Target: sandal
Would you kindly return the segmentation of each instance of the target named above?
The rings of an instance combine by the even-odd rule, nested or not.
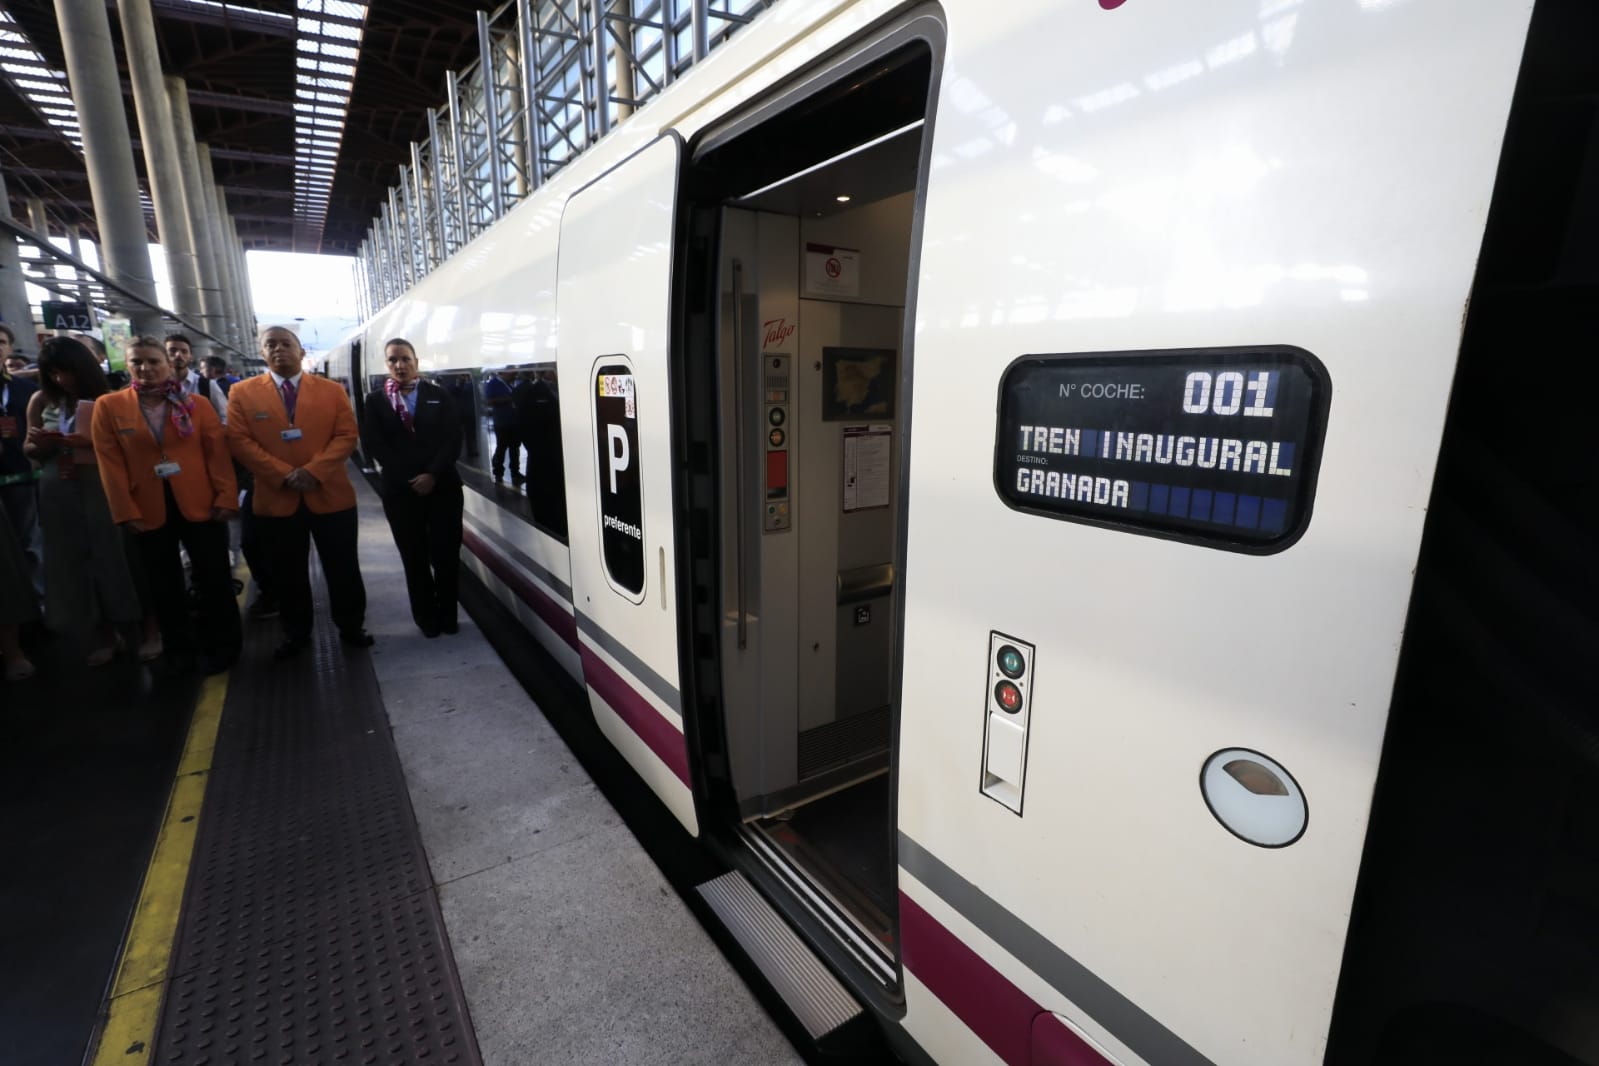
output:
[[[35,673],[35,666],[26,657],[20,657],[6,662],[5,667],[5,680],[10,681],[22,681],[31,678]]]
[[[141,662],[151,662],[161,657],[164,648],[161,636],[157,634],[141,643],[138,650],[138,656]]]

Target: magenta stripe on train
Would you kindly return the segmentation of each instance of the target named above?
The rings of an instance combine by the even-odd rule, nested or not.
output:
[[[1009,1066],[1108,1066],[1105,1057],[1004,976],[901,891],[899,895],[902,961],[905,967]]]
[[[468,527],[463,527],[463,544],[476,556],[550,627],[561,639],[575,650],[579,647],[575,618],[556,601],[526,578],[498,552],[480,538]]]
[[[687,787],[692,788],[684,735],[651,704],[586,646],[579,646],[585,680],[681,781]]]
[[[467,528],[463,529],[463,543],[475,555],[567,643],[580,653],[585,680],[685,785],[692,788],[685,739],[682,733],[601,659],[580,643],[574,617],[566,612],[558,603],[527,579],[498,552]]]

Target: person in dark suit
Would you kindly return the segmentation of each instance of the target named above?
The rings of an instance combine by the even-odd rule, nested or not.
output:
[[[458,632],[457,594],[462,531],[463,489],[455,463],[461,447],[461,427],[448,393],[437,385],[420,380],[416,350],[406,339],[396,338],[386,342],[383,353],[390,377],[366,397],[361,438],[366,452],[381,468],[381,494],[384,511],[403,566],[413,619],[427,638]]]
[[[26,414],[30,399],[36,389],[35,380],[0,367],[0,505],[25,556],[28,575],[37,592],[40,575],[40,562],[30,551],[37,519],[37,473],[23,450],[27,427]],[[8,361],[12,358],[13,335],[9,327],[0,325],[0,357]]]
[[[527,490],[535,523],[564,540],[567,536],[562,438],[556,376],[554,369],[544,369],[535,374],[530,384],[513,392],[527,455]]]

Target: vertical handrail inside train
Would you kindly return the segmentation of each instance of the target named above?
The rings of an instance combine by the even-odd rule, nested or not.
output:
[[[745,424],[743,377],[743,268],[741,260],[734,258],[731,263],[733,311],[733,376],[735,448],[735,498],[736,542],[735,575],[737,622],[737,645],[740,650],[745,649],[747,641],[745,564],[746,552],[746,511],[744,466]]]

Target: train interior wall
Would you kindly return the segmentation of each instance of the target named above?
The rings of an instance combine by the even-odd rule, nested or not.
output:
[[[1599,10],[1585,0],[1542,0],[1535,10],[1492,203],[1420,557],[1327,1061],[1336,1064],[1572,1066],[1599,1063],[1599,685],[1591,663],[1599,641],[1599,478],[1589,413],[1599,382],[1599,89]]]

